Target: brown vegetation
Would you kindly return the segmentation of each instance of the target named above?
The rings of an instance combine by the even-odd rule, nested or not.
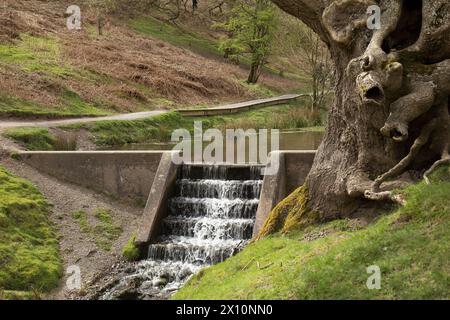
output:
[[[111,15],[103,27],[103,35],[99,37],[96,31],[96,15],[87,6],[82,8],[83,27],[81,31],[68,31],[64,14],[69,3],[62,1],[18,1],[6,0],[5,8],[0,15],[0,46],[15,46],[20,44],[24,34],[34,37],[47,37],[54,42],[58,56],[50,57],[53,68],[59,68],[56,72],[45,70],[25,70],[21,63],[7,62],[3,64],[0,58],[0,92],[50,108],[59,109],[65,102],[60,98],[66,90],[73,92],[88,104],[109,112],[121,112],[145,110],[157,108],[170,108],[177,105],[213,104],[255,97],[259,94],[247,89],[240,81],[246,77],[246,71],[235,65],[216,59],[209,59],[182,48],[176,47],[166,42],[139,35],[128,28],[126,19]],[[289,80],[267,76],[264,80],[265,84],[280,89],[295,86]]]

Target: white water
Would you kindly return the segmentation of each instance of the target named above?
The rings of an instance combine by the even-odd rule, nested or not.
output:
[[[136,284],[139,295],[144,298],[166,297],[181,287],[193,274],[210,265],[221,262],[240,251],[248,242],[251,237],[261,190],[260,168],[248,167],[245,175],[252,180],[226,180],[230,176],[234,175],[227,166],[204,166],[200,174],[198,169],[191,171],[191,166],[184,166],[176,183],[175,196],[169,200],[168,206],[170,214],[163,220],[163,232],[159,239],[156,243],[149,245],[147,259],[137,263],[133,272],[123,277],[119,283],[101,297],[108,300],[116,298],[115,293],[127,286],[132,282]]]

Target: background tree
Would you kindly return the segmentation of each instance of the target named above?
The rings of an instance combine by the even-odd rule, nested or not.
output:
[[[302,60],[301,68],[307,75],[310,79],[311,87],[311,108],[314,113],[321,109],[325,109],[326,98],[330,92],[332,77],[332,65],[328,50],[320,39],[309,27],[308,29],[303,32],[297,34],[301,56],[300,60]]]
[[[311,111],[316,112],[326,109],[327,98],[333,85],[333,66],[330,54],[325,44],[314,31],[297,19],[283,14],[278,20],[280,25],[275,40],[276,55],[291,57],[288,62],[288,70],[302,73],[305,77],[299,80],[309,83],[311,94]]]
[[[236,1],[235,5],[227,22],[215,25],[221,27],[229,33],[229,38],[223,40],[220,46],[221,50],[231,59],[238,60],[242,56],[248,56],[251,61],[250,73],[247,82],[250,83],[256,83],[260,76],[263,66],[266,64],[268,55],[270,54],[272,41],[276,25],[274,8],[269,0],[245,0],[241,1]]]
[[[86,3],[95,13],[97,17],[97,29],[98,35],[103,35],[103,28],[108,14],[115,11],[118,7],[119,3],[118,0],[90,0],[86,1]]]
[[[332,1],[324,0],[272,0],[287,12],[297,17],[314,30],[329,48],[336,71],[335,98],[330,110],[326,132],[305,185],[308,201],[306,210],[291,212],[285,207],[280,212],[290,212],[292,220],[300,224],[308,217],[323,220],[352,216],[364,217],[379,212],[379,204],[391,200],[400,200],[390,191],[414,181],[435,163],[449,162],[450,121],[449,114],[450,68],[450,3],[446,0],[379,0],[375,1],[347,0]],[[377,4],[381,9],[381,29],[372,30],[367,27],[368,5]]]

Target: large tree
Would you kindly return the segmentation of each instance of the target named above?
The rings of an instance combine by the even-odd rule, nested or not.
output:
[[[366,215],[376,210],[383,201],[402,200],[389,191],[421,177],[435,163],[449,162],[450,121],[449,116],[450,69],[450,3],[446,0],[272,0],[282,9],[300,19],[319,35],[329,48],[336,70],[336,85],[334,102],[330,109],[327,129],[304,188],[300,194],[308,193],[307,211],[314,212],[316,217],[325,220],[356,215]],[[376,4],[381,10],[381,28],[372,30],[366,23],[369,17],[368,7]]]

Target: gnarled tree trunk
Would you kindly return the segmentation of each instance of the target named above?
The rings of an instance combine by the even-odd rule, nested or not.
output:
[[[450,5],[447,0],[272,0],[282,9],[297,17],[314,30],[329,47],[336,69],[336,95],[328,117],[328,124],[325,135],[306,183],[309,194],[308,208],[319,214],[322,220],[367,213],[376,210],[380,200],[396,200],[389,190],[418,178],[436,161],[449,158],[450,125],[449,112],[450,74]],[[367,26],[369,5],[378,5],[381,9],[381,29],[371,31]]]

